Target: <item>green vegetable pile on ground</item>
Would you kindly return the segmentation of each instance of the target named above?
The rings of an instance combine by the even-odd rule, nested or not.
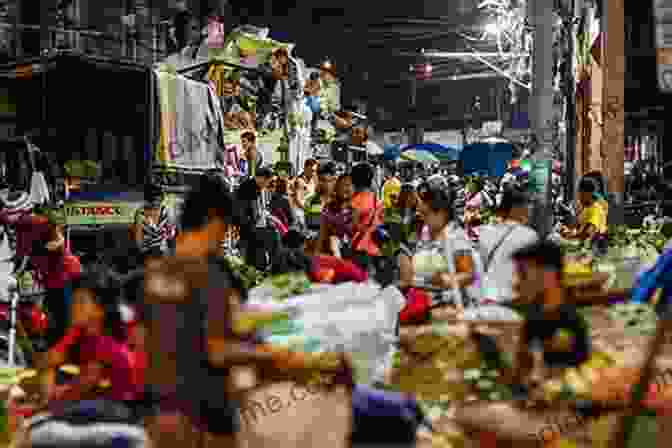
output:
[[[464,370],[464,380],[471,385],[473,389],[481,400],[488,401],[512,400],[512,392],[509,386],[498,381],[501,376],[500,372],[496,370],[490,369],[486,363],[482,363],[480,368]]]
[[[238,276],[242,283],[244,288],[250,289],[262,283],[265,277],[264,273],[257,270],[252,266],[246,264],[240,257],[234,256],[225,256],[224,261],[228,267],[234,274]]]
[[[623,323],[625,327],[626,335],[631,336],[650,336],[654,334],[656,330],[657,320],[657,316],[654,309],[651,305],[645,304],[626,303],[624,304],[617,304],[610,307],[608,311],[611,318]]]

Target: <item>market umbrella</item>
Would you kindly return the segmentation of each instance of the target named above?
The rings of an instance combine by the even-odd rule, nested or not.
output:
[[[440,160],[445,161],[455,161],[459,159],[459,150],[453,147],[451,147],[432,142],[425,142],[425,143],[413,145],[409,145],[403,148],[402,147],[402,152],[413,149],[413,150],[417,150],[426,151],[431,153]]]
[[[398,145],[385,145],[384,150],[384,159],[387,161],[394,161],[398,159],[400,157],[401,153],[401,147]]]
[[[415,149],[411,149],[403,152],[402,151],[401,158],[405,160],[414,161],[424,163],[440,163],[440,161],[435,155],[428,151]]]
[[[468,145],[460,152],[460,160],[462,161],[464,174],[482,173],[490,176],[499,177],[503,176],[510,162],[513,158],[513,146],[509,143],[488,143],[487,141]]]

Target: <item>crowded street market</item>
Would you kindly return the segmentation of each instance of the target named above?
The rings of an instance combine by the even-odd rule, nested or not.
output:
[[[268,1],[259,15],[235,2],[126,2],[112,26],[96,28],[91,1],[40,2],[40,20],[32,19],[24,0],[1,0],[0,155],[0,448],[134,447],[183,448],[471,447],[616,448],[664,446],[672,414],[672,353],[668,323],[672,262],[672,219],[668,201],[670,157],[663,151],[668,80],[664,8],[654,1],[636,13],[621,0],[457,0],[430,14],[415,4],[417,20],[381,17],[389,12],[342,8],[344,17],[327,19],[327,8],[296,2],[291,11],[307,9],[314,23],[298,23]],[[658,63],[633,65],[628,52],[644,45],[655,49]],[[658,31],[650,43],[632,42],[641,21]],[[387,80],[395,62],[408,68],[402,80]],[[409,50],[420,43],[442,50]],[[648,90],[631,88],[640,76]]]

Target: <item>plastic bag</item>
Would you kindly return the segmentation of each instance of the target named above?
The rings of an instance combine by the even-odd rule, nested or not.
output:
[[[319,339],[324,345],[326,350],[341,351],[351,353],[356,371],[357,381],[361,383],[371,383],[378,378],[396,339],[395,334],[399,312],[405,301],[403,296],[396,287],[389,287],[382,290],[377,286],[369,283],[348,283],[332,287],[320,293],[319,300],[308,300],[301,308],[299,320],[303,326],[305,337]]]

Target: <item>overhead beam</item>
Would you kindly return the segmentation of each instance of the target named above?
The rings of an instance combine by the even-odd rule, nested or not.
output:
[[[416,54],[416,55],[428,58],[447,59],[474,58],[474,59],[485,58],[512,59],[531,56],[527,53],[511,53],[489,52],[470,51],[466,52],[442,52],[424,51]]]
[[[452,31],[442,32],[444,31],[414,35],[402,36],[397,35],[397,36],[392,35],[386,38],[382,38],[378,40],[367,40],[366,46],[370,48],[380,46],[394,45],[399,42],[405,42],[429,40],[433,40],[454,35],[457,34]]]
[[[432,76],[430,79],[419,81],[419,84],[428,84],[440,82],[457,81],[480,79],[505,79],[505,77],[495,72],[486,72],[454,75]],[[413,77],[408,77],[395,80],[384,81],[382,86],[394,86],[409,82]]]

